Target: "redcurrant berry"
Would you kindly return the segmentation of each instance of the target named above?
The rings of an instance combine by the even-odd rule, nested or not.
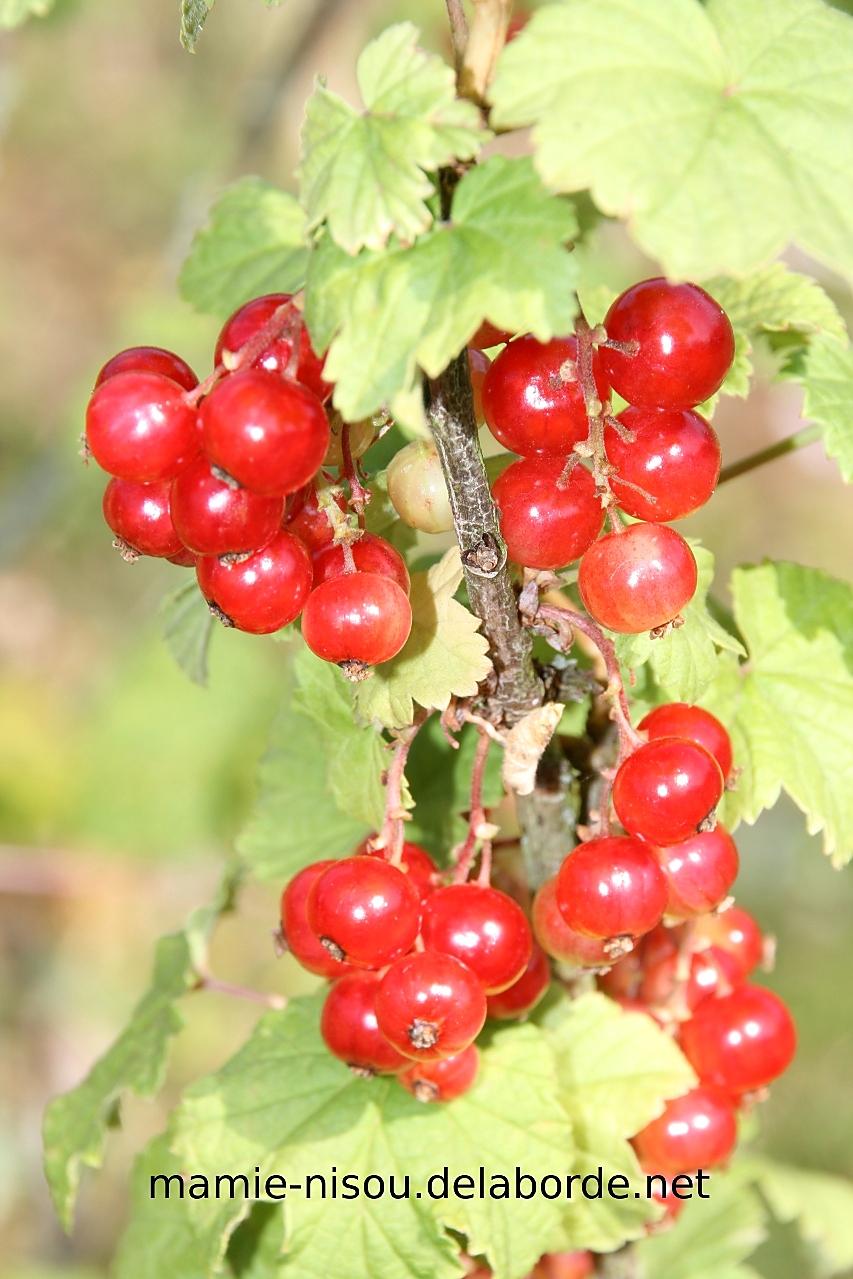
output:
[[[717,761],[704,747],[686,739],[673,737],[653,739],[633,752],[618,769],[613,784],[613,804],[620,823],[630,834],[654,844],[664,846],[679,843],[697,834],[705,821],[711,817],[723,793],[723,778]]]
[[[427,533],[447,532],[453,528],[453,518],[447,489],[438,453],[433,443],[426,440],[415,440],[396,453],[387,469],[387,482],[389,498],[400,519],[408,526]]]
[[[86,415],[86,438],[89,449],[100,466],[112,476],[141,483],[151,483],[171,479],[198,453],[199,439],[196,424],[196,411],[186,402],[184,388],[158,373],[126,371],[112,376],[98,386],[91,396]]]
[[[745,978],[762,962],[764,951],[764,937],[757,923],[749,913],[737,906],[732,906],[719,914],[708,914],[693,921],[693,939],[697,947],[703,945],[721,948],[735,957],[740,967],[741,975]]]
[[[679,1187],[681,1197],[675,1195],[673,1188],[673,1178],[668,1178],[659,1172],[646,1166],[642,1170],[656,1179],[653,1186],[652,1201],[664,1209],[663,1215],[656,1224],[646,1229],[657,1232],[671,1228],[684,1210],[690,1196],[684,1194],[683,1188]]]
[[[319,503],[318,491],[312,482],[300,490],[289,499],[284,526],[301,540],[312,554],[332,545],[335,533],[328,515]],[[335,493],[334,502],[342,512],[346,512],[346,501],[342,493]]]
[[[426,950],[405,957],[393,963],[380,982],[376,1008],[379,1027],[391,1044],[406,1056],[418,1060],[434,1060],[460,1053],[472,1043],[482,1029],[487,1011],[486,998],[480,981],[466,965],[452,955]]]
[[[659,862],[666,878],[668,893],[666,915],[676,919],[688,919],[715,909],[728,895],[739,871],[739,857],[736,845],[726,830],[718,825],[714,830],[696,835],[673,846],[664,847],[659,850]]]
[[[107,484],[103,498],[103,512],[106,523],[120,541],[137,554],[158,557],[178,556],[182,551],[182,542],[175,529],[170,508],[170,485],[168,481],[151,484],[145,484],[114,478]]]
[[[552,958],[567,966],[592,969],[608,967],[612,962],[604,940],[586,936],[569,927],[559,909],[556,895],[557,881],[556,877],[545,882],[537,892],[532,909],[532,926],[537,941]]]
[[[647,714],[637,727],[652,739],[662,737],[681,737],[698,743],[716,758],[724,778],[728,778],[732,769],[733,756],[731,739],[723,724],[712,714],[700,707],[681,702],[658,706]]]
[[[595,1268],[592,1253],[585,1251],[567,1252],[544,1254],[531,1272],[530,1279],[587,1279],[594,1275]],[[529,19],[529,15],[523,15],[519,20],[524,25]],[[514,37],[508,33],[507,41]]]
[[[640,1161],[664,1173],[673,1174],[715,1167],[726,1162],[734,1150],[737,1137],[737,1126],[734,1108],[724,1094],[706,1086],[699,1086],[680,1097],[667,1102],[663,1114],[645,1127],[632,1141]]]
[[[676,619],[695,594],[697,582],[697,567],[691,548],[676,531],[666,526],[638,523],[598,540],[585,552],[579,564],[578,585],[584,605],[593,618],[608,629],[622,633],[637,633],[659,628]]]
[[[619,415],[619,422],[633,434],[633,441],[624,440],[612,426],[605,431],[605,447],[609,461],[617,470],[611,478],[611,487],[620,507],[631,516],[653,522],[666,522],[684,518],[703,506],[713,494],[719,476],[721,457],[719,439],[707,421],[693,410],[669,410],[629,407]]]
[[[260,369],[251,369],[224,377],[202,403],[200,412],[204,449],[210,461],[247,488],[266,495],[285,495],[296,491],[313,478],[323,461],[329,442],[328,419],[318,398],[298,383],[286,381]]]
[[[412,883],[402,871],[383,859],[355,856],[333,863],[318,879],[308,900],[307,911],[309,925],[334,957],[359,967],[380,968],[406,953],[412,946],[418,933],[420,918],[420,899]]]
[[[684,1008],[693,1013],[705,999],[729,994],[744,981],[737,960],[727,952],[717,947],[709,947],[688,957],[676,952],[657,958],[645,959],[637,998],[646,1005],[657,1006],[671,1004],[678,994],[681,1012]]]
[[[736,1094],[754,1091],[766,1086],[784,1072],[793,1058],[796,1048],[796,1031],[788,1009],[774,993],[757,986],[743,985],[724,997],[703,1002],[691,1020],[682,1026],[680,1040],[684,1052],[702,1082],[711,1084]]]
[[[577,464],[565,481],[561,479],[565,464],[563,458],[531,457],[514,462],[502,473],[493,486],[494,498],[500,510],[502,534],[511,560],[526,567],[542,569],[557,569],[579,557],[593,542],[601,530],[604,514],[591,473]]]
[[[327,858],[304,868],[291,879],[282,893],[280,909],[282,935],[289,951],[302,967],[314,974],[328,978],[338,978],[351,969],[333,956],[310,927],[307,915],[307,902],[316,882],[327,868],[335,863]]]
[[[198,384],[198,378],[190,367],[182,358],[170,351],[154,346],[138,346],[121,351],[111,358],[101,369],[95,383],[95,388],[109,378],[123,372],[152,372],[168,377],[186,390],[193,390]]]
[[[168,556],[169,562],[181,567],[190,568],[196,568],[198,557],[192,552],[183,547],[180,551],[173,555]]]
[[[215,605],[224,622],[244,631],[257,634],[274,633],[299,616],[311,590],[312,574],[310,557],[301,542],[289,532],[280,531],[265,547],[235,562],[214,557],[199,558],[196,568],[199,585],[203,595],[211,605]]]
[[[497,356],[486,374],[483,389],[483,406],[486,422],[492,433],[505,448],[524,456],[538,452],[566,458],[575,444],[587,439],[589,427],[583,393],[576,373],[577,339],[573,336],[553,340],[543,344],[528,334],[512,342]],[[594,360],[594,374],[601,401],[608,399],[609,389],[597,355]]]
[[[406,1059],[394,1049],[377,1027],[376,1000],[380,979],[374,972],[351,972],[334,981],[326,997],[321,1016],[321,1034],[330,1052],[358,1073],[367,1075],[396,1072],[407,1064]]]
[[[237,310],[226,323],[218,339],[215,352],[215,364],[220,364],[228,353],[231,357],[257,336],[270,321],[277,310],[291,302],[291,294],[271,294],[254,299]],[[293,377],[321,400],[327,399],[333,387],[322,379],[323,361],[313,350],[305,325],[301,318],[297,321],[299,347],[298,362]],[[253,367],[278,375],[288,374],[293,347],[292,329],[296,318],[296,308],[291,305],[283,316],[281,330],[255,359]]]
[[[427,948],[454,956],[465,963],[481,982],[487,994],[504,991],[521,977],[530,958],[533,944],[529,925],[519,905],[506,894],[492,887],[471,883],[459,883],[440,888],[425,903],[422,922],[422,935]]]
[[[499,345],[503,345],[510,341],[513,335],[508,331],[498,328],[489,321],[484,321],[469,342],[470,347],[483,350]]]
[[[387,577],[396,582],[408,596],[410,588],[410,578],[405,562],[397,550],[383,538],[365,531],[351,546],[352,557],[356,571],[377,574]],[[338,579],[348,572],[343,544],[336,544],[323,549],[313,557],[315,589],[326,581]]]
[[[218,556],[252,551],[264,546],[280,528],[284,507],[284,498],[274,496],[262,496],[216,475],[207,460],[200,456],[182,471],[173,482],[171,497],[172,517],[182,542],[197,555]]]
[[[522,1018],[529,1014],[542,998],[547,990],[550,982],[550,966],[544,950],[534,941],[530,959],[523,973],[512,985],[502,992],[488,996],[488,1015],[499,1020],[509,1020]]]
[[[637,840],[625,837],[606,837],[591,840],[579,846],[564,860],[557,879],[556,896],[558,906],[567,924],[576,931],[597,938],[637,937],[647,932],[660,922],[666,903],[666,883],[652,851]]]
[[[404,841],[399,866],[401,871],[409,877],[422,902],[438,887],[440,881],[438,869],[428,852],[416,843]],[[366,854],[371,856],[386,857],[386,850],[375,850],[369,847],[370,840],[365,840],[354,851],[355,855]]]
[[[640,1001],[642,984],[648,967],[659,967],[671,959],[677,959],[679,948],[677,931],[660,924],[644,936],[632,951],[622,957],[605,973],[599,974],[598,985],[613,999],[626,998],[629,1002]]]
[[[479,1056],[477,1048],[472,1044],[461,1052],[438,1060],[410,1063],[398,1076],[399,1082],[420,1102],[448,1102],[468,1092],[475,1082],[479,1067]]]
[[[703,402],[719,389],[734,358],[734,335],[728,318],[719,304],[697,285],[671,283],[663,278],[652,278],[634,285],[616,298],[603,322],[610,340],[623,344],[638,344],[634,353],[603,347],[599,353],[611,386],[630,404],[650,408],[685,409]]]
[[[357,676],[364,667],[377,665],[391,659],[403,648],[411,631],[412,613],[408,598],[398,584],[387,577],[372,573],[357,572],[327,581],[312,591],[305,608],[302,625],[302,634],[309,648],[324,660],[340,664]]]

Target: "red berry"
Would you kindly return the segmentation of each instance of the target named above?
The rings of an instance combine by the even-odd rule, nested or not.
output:
[[[712,815],[723,793],[723,779],[716,759],[703,747],[686,739],[673,737],[654,739],[636,750],[618,768],[613,786],[613,804],[620,822],[629,833],[650,843],[664,846],[679,843],[697,834],[701,825]]]
[[[424,1102],[448,1102],[468,1092],[475,1082],[479,1067],[479,1055],[476,1047],[472,1043],[461,1052],[438,1060],[417,1062],[409,1065],[398,1076],[399,1082],[418,1100]]]
[[[601,530],[604,514],[591,473],[577,464],[565,482],[560,482],[565,463],[564,458],[532,457],[514,462],[502,473],[493,486],[494,497],[501,514],[501,528],[510,559],[523,566],[542,569],[557,569],[579,557],[593,542]]]
[[[603,322],[610,340],[622,343],[638,343],[638,350],[632,355],[605,347],[600,350],[602,364],[613,388],[630,404],[650,408],[676,409],[694,407],[718,391],[734,358],[734,336],[728,317],[716,301],[694,283],[673,284],[662,278],[653,278],[634,285],[616,298]]]
[[[114,478],[107,484],[103,498],[103,513],[106,522],[118,539],[138,554],[157,557],[171,557],[181,554],[182,545],[173,523],[170,507],[170,485],[168,481],[151,484],[145,484]]]
[[[521,907],[505,893],[488,886],[471,883],[459,883],[440,888],[425,903],[422,922],[422,935],[426,948],[454,956],[465,963],[481,982],[487,994],[504,991],[521,977],[530,958],[533,944],[530,929]]]
[[[536,939],[548,954],[559,962],[572,967],[589,968],[604,968],[613,963],[603,939],[587,937],[569,926],[559,909],[556,893],[557,881],[556,877],[545,882],[537,892],[532,909],[532,925]]]
[[[289,532],[281,531],[262,549],[236,562],[230,562],[214,557],[201,557],[196,568],[200,588],[205,598],[219,610],[226,622],[241,630],[257,634],[274,633],[299,616],[311,590],[312,573],[310,557],[301,542]]]
[[[576,444],[586,440],[589,428],[581,386],[573,372],[565,369],[566,363],[573,367],[577,357],[577,339],[573,336],[553,340],[543,344],[528,334],[512,342],[498,355],[487,372],[483,389],[483,404],[486,421],[493,435],[507,448],[524,456],[538,452],[565,457]],[[594,366],[597,389],[602,402],[608,398],[609,390],[597,355]]]
[[[154,346],[137,346],[121,351],[111,358],[100,370],[95,383],[95,388],[109,378],[123,372],[152,372],[168,377],[186,390],[193,390],[198,384],[198,378],[188,364],[179,356],[165,349]]]
[[[660,1172],[644,1167],[643,1171],[657,1178],[651,1198],[653,1202],[664,1208],[664,1214],[660,1219],[649,1231],[659,1232],[672,1226],[685,1208],[690,1196],[685,1196],[683,1188],[679,1187],[682,1197],[676,1196],[672,1188],[672,1178],[667,1178]]]
[[[299,490],[289,501],[284,526],[291,532],[298,536],[312,554],[332,545],[334,538],[334,530],[327,514],[320,506],[316,486],[312,483]],[[342,512],[346,512],[346,502],[343,494],[337,493],[334,498],[334,502]]]
[[[382,859],[354,856],[334,863],[320,876],[308,900],[307,912],[309,925],[334,957],[359,967],[380,968],[406,953],[417,938],[420,918],[420,899],[412,883],[401,870]]]
[[[206,458],[200,456],[173,481],[171,499],[173,521],[183,543],[196,554],[219,556],[252,551],[265,546],[280,528],[285,499],[274,496],[263,496],[217,477]]]
[[[675,702],[656,707],[645,716],[638,726],[651,739],[662,737],[681,737],[698,743],[715,756],[725,779],[731,772],[733,759],[732,744],[728,733],[723,725],[714,715],[700,707],[681,702]]]
[[[644,967],[638,993],[639,1000],[648,1005],[656,1006],[668,1004],[682,985],[680,1005],[693,1013],[705,999],[729,994],[744,981],[737,961],[732,955],[718,947],[709,947],[690,956],[682,956],[678,951],[656,958],[644,959]],[[686,965],[686,974],[680,970]]]
[[[639,523],[597,540],[584,554],[579,565],[578,584],[583,602],[591,616],[603,626],[620,633],[637,633],[661,627],[674,620],[693,597],[697,583],[697,566],[689,545],[676,531],[666,526]]]
[[[326,869],[335,863],[327,859],[311,864],[296,874],[289,882],[282,893],[280,911],[282,933],[288,949],[301,966],[310,972],[328,978],[339,978],[344,973],[350,971],[349,967],[333,957],[311,928],[307,916],[307,901],[316,883]]]
[[[404,560],[397,550],[383,538],[370,532],[365,532],[351,544],[352,556],[357,572],[372,573],[387,577],[396,582],[408,596],[410,588],[410,577]],[[323,583],[343,576],[348,572],[343,545],[337,544],[325,548],[313,556],[315,589]]]
[[[496,327],[488,321],[484,321],[469,342],[470,347],[483,350],[496,346],[505,344],[510,341],[513,335],[508,331]]]
[[[774,993],[759,987],[744,984],[726,997],[704,1001],[691,1020],[682,1026],[680,1042],[685,1054],[702,1081],[736,1094],[754,1091],[767,1085],[784,1072],[793,1058],[796,1048],[796,1031],[788,1009]]]
[[[651,850],[637,840],[625,837],[605,837],[591,840],[579,846],[564,860],[557,879],[556,896],[559,909],[570,927],[588,936],[606,939],[621,937],[637,937],[647,932],[660,922],[666,902],[665,880]]]
[[[567,1252],[544,1254],[531,1272],[530,1279],[587,1279],[594,1275],[595,1268],[592,1253],[585,1251]],[[512,38],[508,33],[508,40]]]
[[[608,427],[605,433],[605,445],[608,458],[617,471],[611,478],[612,490],[621,508],[634,517],[654,522],[665,522],[684,518],[704,505],[715,491],[721,464],[720,444],[715,432],[706,420],[693,410],[669,410],[628,407],[617,419],[635,436],[631,442],[622,439],[614,428]],[[645,493],[641,493],[629,485],[639,486]]]
[[[764,950],[764,938],[759,926],[749,913],[737,906],[732,906],[719,914],[709,914],[695,920],[692,926],[694,943],[698,946],[705,945],[721,948],[735,957],[739,964],[742,977],[746,977],[762,962]]]
[[[169,562],[181,567],[192,568],[196,567],[198,557],[192,552],[183,547],[180,551],[173,555],[168,556]]]
[[[712,1088],[699,1086],[682,1096],[667,1102],[663,1114],[648,1125],[634,1138],[633,1144],[642,1163],[669,1174],[712,1168],[726,1162],[734,1150],[737,1138],[737,1126],[734,1108],[724,1095]]]
[[[427,950],[412,954],[393,963],[381,981],[376,1005],[379,1027],[391,1044],[406,1056],[418,1060],[435,1060],[460,1053],[472,1043],[482,1028],[486,1015],[486,998],[479,980],[465,964],[451,955]]]
[[[736,845],[726,830],[718,825],[714,830],[695,835],[673,846],[659,849],[659,862],[667,882],[668,894],[666,915],[678,919],[688,919],[715,909],[728,895],[739,871],[739,857]]]
[[[422,902],[435,890],[439,883],[439,871],[429,853],[416,843],[405,841],[402,850],[400,864],[401,871],[409,877]],[[365,854],[385,858],[385,850],[374,850],[368,847],[369,840],[365,840],[354,851],[355,855]]]
[[[96,388],[90,399],[86,416],[86,437],[89,449],[100,466],[111,475],[141,483],[151,483],[171,479],[199,452],[195,410],[186,403],[184,390],[175,382],[157,373],[127,371],[110,377]]]
[[[303,617],[302,632],[308,647],[324,660],[356,667],[377,665],[392,658],[403,648],[411,631],[412,613],[408,598],[397,583],[375,573],[357,572],[327,581],[311,592]]]
[[[329,443],[329,423],[318,398],[297,383],[285,381],[263,370],[251,369],[224,377],[202,404],[200,414],[205,451],[210,461],[247,488],[266,495],[285,495],[296,491],[313,478],[323,461]]]
[[[226,323],[218,339],[215,352],[215,364],[220,364],[226,351],[233,355],[254,338],[271,319],[276,310],[290,302],[291,294],[271,294],[254,299],[237,310]],[[321,400],[325,400],[333,388],[322,379],[323,361],[313,350],[305,325],[300,319],[298,329],[299,352],[297,368],[294,373],[295,379]],[[294,338],[281,334],[272,340],[255,360],[252,366],[279,375],[287,375]],[[293,323],[295,308],[290,306],[282,321],[282,329]]]
[[[352,972],[342,976],[332,984],[323,1006],[320,1026],[322,1036],[330,1052],[357,1072],[369,1074],[396,1072],[406,1065],[406,1060],[391,1045],[379,1030],[377,1022],[376,1003],[379,981],[378,975],[371,972]]]
[[[532,1011],[544,995],[550,983],[550,966],[544,950],[534,942],[530,958],[524,971],[518,979],[504,991],[488,996],[488,1016],[501,1020],[508,1020],[522,1018]]]

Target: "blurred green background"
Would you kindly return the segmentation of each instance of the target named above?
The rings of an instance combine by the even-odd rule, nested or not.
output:
[[[116,1032],[146,978],[155,939],[209,894],[250,800],[253,770],[275,705],[286,648],[223,631],[214,636],[210,690],[194,688],[174,667],[159,638],[157,604],[186,571],[146,561],[130,567],[115,555],[99,515],[101,480],[77,455],[84,402],[100,363],[120,347],[139,341],[174,346],[203,374],[209,368],[216,323],[193,315],[175,294],[175,275],[194,229],[222,184],[246,170],[290,184],[302,105],[316,71],[349,92],[355,52],[389,17],[416,17],[440,47],[441,4],[295,0],[269,11],[257,0],[220,0],[195,58],[177,44],[177,0],[118,5],[107,0],[63,0],[51,16],[0,42],[0,459],[0,1258],[7,1279],[89,1278],[104,1273],[125,1211],[129,1162],[146,1138],[160,1127],[182,1084],[224,1060],[255,1016],[251,1008],[210,996],[189,1004],[165,1094],[156,1103],[129,1102],[102,1176],[86,1178],[76,1233],[67,1240],[54,1222],[40,1171],[40,1117],[47,1097],[75,1083]],[[739,897],[780,938],[777,969],[769,980],[792,1004],[802,1031],[800,1058],[762,1112],[762,1147],[784,1159],[853,1175],[853,1004],[845,975],[853,959],[853,878],[832,871],[793,808],[783,805],[740,838],[744,865]],[[721,589],[733,563],[785,556],[844,576],[849,570],[849,501],[835,470],[814,447],[728,485],[689,526],[718,552]],[[266,989],[292,988],[298,980],[289,960],[274,963],[269,935],[276,916],[274,894],[253,888],[216,943],[217,972]],[[723,402],[715,418],[729,462],[795,429],[800,405],[794,389],[759,385],[747,403]],[[599,237],[606,272],[619,285],[646,269],[619,231]],[[764,1250],[760,1268],[772,1279],[809,1279],[808,1263],[783,1236]],[[825,275],[822,280],[850,319],[850,299]]]

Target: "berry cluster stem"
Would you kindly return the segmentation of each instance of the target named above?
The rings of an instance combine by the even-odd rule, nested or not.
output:
[[[220,361],[209,376],[187,393],[185,398],[189,404],[195,405],[208,395],[225,375],[251,366],[261,353],[273,342],[281,338],[290,339],[292,347],[288,371],[288,376],[293,376],[298,362],[298,341],[299,329],[302,323],[301,312],[289,301],[277,308],[263,327],[231,357],[226,367],[225,361]]]
[[[464,842],[458,851],[453,881],[460,883],[467,880],[476,852],[478,844],[482,843],[482,857],[480,882],[489,883],[491,860],[491,837],[484,838],[483,832],[488,820],[483,805],[483,785],[491,738],[488,733],[480,730],[472,766],[468,831]]]
[[[386,794],[384,823],[378,837],[372,842],[375,848],[383,850],[386,859],[394,865],[399,865],[403,852],[406,813],[404,799],[405,771],[411,746],[428,715],[423,714],[408,728],[401,731],[397,736],[393,751],[392,761],[385,776],[385,790]]]

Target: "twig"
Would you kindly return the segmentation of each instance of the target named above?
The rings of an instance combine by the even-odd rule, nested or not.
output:
[[[194,989],[208,991],[221,994],[259,1004],[275,1010],[283,1010],[287,1004],[287,998],[278,994],[262,992],[225,981],[206,973],[199,973],[197,983]]]
[[[822,437],[822,427],[810,424],[782,440],[723,468],[720,474],[718,485],[754,470],[763,465],[809,445]]]

